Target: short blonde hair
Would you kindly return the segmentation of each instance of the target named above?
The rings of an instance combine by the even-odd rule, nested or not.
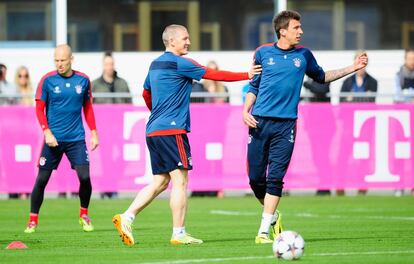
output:
[[[167,47],[168,47],[170,43],[170,39],[174,37],[177,33],[178,30],[187,31],[186,27],[177,24],[174,24],[167,26],[163,32],[162,37],[163,42],[166,48]]]

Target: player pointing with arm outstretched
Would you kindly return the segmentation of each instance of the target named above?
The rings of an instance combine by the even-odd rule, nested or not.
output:
[[[202,240],[190,236],[185,230],[185,219],[187,208],[187,195],[188,171],[192,169],[192,161],[190,147],[187,135],[190,130],[190,115],[189,106],[193,80],[204,78],[223,81],[232,81],[247,80],[260,71],[260,66],[253,67],[250,73],[239,73],[207,69],[196,62],[182,56],[187,54],[191,42],[186,27],[179,25],[170,25],[165,28],[162,37],[166,49],[164,53],[152,62],[144,84],[143,96],[147,105],[151,112],[146,128],[146,139],[150,154],[152,170],[154,175],[153,182],[143,188],[129,207],[123,214],[118,214],[113,217],[113,221],[124,243],[130,246],[135,243],[131,225],[137,215],[156,197],[167,188],[171,180],[172,184],[170,203],[172,213],[173,227],[170,243],[174,245],[181,244],[202,244]]]

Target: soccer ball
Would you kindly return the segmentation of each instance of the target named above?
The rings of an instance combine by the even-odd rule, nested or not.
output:
[[[292,260],[299,259],[303,255],[305,242],[301,235],[296,232],[292,231],[283,231],[276,237],[273,243],[273,250],[274,254],[277,258],[281,258],[285,260]]]

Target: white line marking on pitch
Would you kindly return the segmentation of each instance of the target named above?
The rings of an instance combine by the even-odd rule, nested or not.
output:
[[[401,220],[414,221],[414,217],[394,216],[358,216],[358,218],[372,219],[385,220]],[[336,219],[337,218],[348,218],[348,216],[334,215],[321,216],[321,215],[306,213],[298,213],[300,214],[295,214],[295,216],[305,217],[312,218],[317,218],[324,217]]]
[[[221,215],[236,216],[259,216],[260,214],[261,213],[247,212],[238,211],[218,210],[211,210],[210,213],[213,214]],[[360,218],[370,219],[385,220],[397,220],[414,221],[414,217],[396,216],[357,216]],[[340,218],[348,218],[348,216],[338,215],[327,215],[325,216],[316,214],[308,213],[298,213],[293,215],[295,215],[295,216],[311,218],[325,218],[323,217],[335,219]]]
[[[145,262],[140,264],[180,264],[193,263],[214,262],[235,261],[239,260],[243,261],[244,260],[252,260],[265,259],[276,258],[273,256],[247,256],[243,257],[239,257],[217,258],[193,259],[181,260],[172,261],[152,262]],[[364,255],[368,255],[391,254],[414,254],[414,250],[407,250],[405,251],[380,251],[358,252],[341,252],[325,253],[321,253],[305,254],[305,258],[307,256],[341,256]]]
[[[259,215],[258,213],[250,212],[233,211],[223,210],[211,210],[210,213],[213,214],[223,215],[240,216],[252,216]]]

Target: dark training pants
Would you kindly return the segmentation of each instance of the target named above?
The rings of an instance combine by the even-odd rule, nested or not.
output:
[[[261,117],[255,116],[255,119],[258,121],[257,128],[249,128],[248,151],[248,172],[250,185],[255,195],[258,199],[263,199],[266,193],[281,197],[283,186],[283,180],[290,162],[293,151],[296,134],[296,119],[285,119]]]

